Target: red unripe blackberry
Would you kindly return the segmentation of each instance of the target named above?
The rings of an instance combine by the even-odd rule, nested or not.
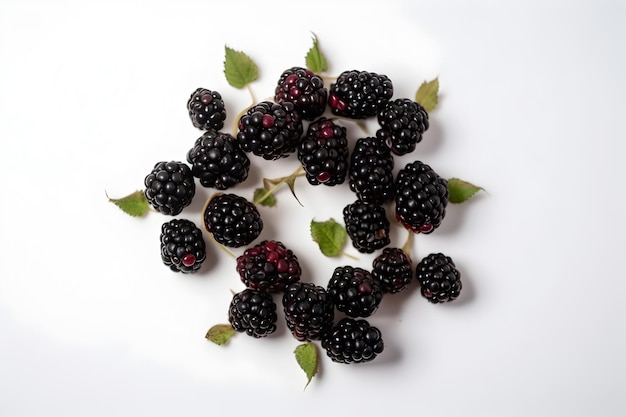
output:
[[[243,283],[249,288],[271,292],[275,292],[282,291],[289,284],[299,281],[301,274],[301,268],[296,255],[281,242],[273,240],[266,240],[248,249],[242,255],[237,258],[237,270]]]
[[[293,67],[284,71],[281,75],[276,86],[274,100],[278,103],[291,102],[301,114],[303,119],[311,121],[323,114],[325,110],[328,93],[322,78],[306,68],[298,67]]]

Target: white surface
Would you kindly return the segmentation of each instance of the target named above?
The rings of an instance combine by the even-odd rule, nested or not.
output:
[[[623,1],[564,2],[422,1],[276,3],[255,6],[240,2],[180,1],[57,2],[4,0],[0,5],[0,118],[3,262],[0,280],[0,413],[4,416],[216,415],[232,412],[243,415],[384,415],[395,413],[435,416],[624,416],[626,361],[623,255],[625,231],[623,182],[626,12]],[[452,206],[440,231],[415,239],[414,257],[441,250],[454,257],[464,276],[465,291],[454,305],[429,305],[415,291],[386,300],[371,322],[383,329],[387,348],[375,362],[361,366],[336,365],[323,356],[319,375],[304,392],[305,379],[290,353],[298,343],[285,331],[262,341],[238,335],[227,347],[217,347],[203,339],[207,328],[224,320],[231,289],[241,289],[232,259],[210,246],[207,266],[199,276],[173,275],[159,261],[158,230],[165,217],[153,213],[141,220],[128,217],[107,201],[104,193],[118,197],[138,188],[156,160],[181,159],[199,134],[190,124],[184,108],[188,95],[199,85],[221,91],[228,103],[229,121],[249,100],[247,93],[228,86],[221,72],[224,44],[247,52],[259,65],[262,77],[251,86],[258,99],[270,96],[280,71],[302,63],[313,33],[317,34],[333,75],[352,67],[386,73],[394,80],[397,96],[412,96],[422,80],[440,77],[441,106],[431,114],[432,127],[410,159],[420,158],[446,177],[459,176],[489,190],[464,206]],[[284,240],[301,258],[306,279],[324,285],[335,266],[350,263],[368,267],[371,257],[324,259],[308,237],[310,219],[341,218],[340,208],[353,197],[345,189],[311,188],[303,179],[297,183],[303,207],[292,201],[286,189],[279,192],[279,208],[261,210],[267,225],[263,236]],[[249,197],[262,178],[286,175],[296,168],[295,158],[268,164],[254,158],[251,179],[237,191]],[[212,192],[201,188],[193,205],[180,216],[198,220],[203,199]],[[401,243],[405,235],[397,233],[393,242]]]

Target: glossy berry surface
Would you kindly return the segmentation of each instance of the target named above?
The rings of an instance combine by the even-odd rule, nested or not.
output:
[[[433,253],[421,260],[416,267],[416,277],[420,285],[421,294],[431,302],[436,303],[450,302],[458,298],[462,289],[461,274],[450,257],[440,253]]]
[[[231,325],[235,330],[256,338],[265,337],[275,332],[277,328],[277,322],[276,305],[270,293],[250,289],[246,289],[234,295],[231,301],[228,312],[228,318]]]
[[[228,247],[239,247],[247,245],[253,242],[260,234],[263,228],[263,222],[259,212],[255,205],[243,197],[232,193],[219,194],[210,199],[203,212],[203,217],[205,229],[209,232],[218,243]]]
[[[293,103],[295,107],[301,114],[303,119],[311,121],[322,115],[325,111],[328,92],[321,77],[310,70],[302,67],[293,67],[284,71],[279,78],[275,91],[274,101],[278,103],[288,102]]]
[[[335,269],[329,281],[327,288],[328,293],[338,311],[340,311],[351,317],[366,317],[370,316],[376,312],[379,306],[383,296],[383,291],[380,284],[369,271],[359,267],[343,266]]]
[[[322,347],[333,362],[348,364],[362,363],[374,360],[384,349],[384,343],[381,332],[378,328],[370,325],[368,321],[362,319],[344,318],[337,323],[322,339]]]
[[[174,216],[180,214],[184,208],[190,205],[195,194],[195,181],[189,166],[179,161],[164,161],[157,163],[149,174],[145,177],[144,182],[145,188],[144,193],[148,201],[152,207],[163,214]]]
[[[192,221],[185,219],[174,219],[168,222],[163,223],[161,228],[160,243],[161,256],[162,262],[174,272],[191,273],[197,272],[206,258],[206,245],[202,234],[202,230],[195,225]]]
[[[190,96],[187,103],[187,108],[192,124],[197,128],[204,130],[212,129],[217,131],[221,129],[227,116],[224,102],[220,93],[216,91],[212,91],[204,88],[198,88]]]
[[[345,127],[339,125],[328,119],[322,118],[309,124],[306,134],[298,147],[298,157],[305,171],[307,181],[312,185],[323,184],[329,186],[341,184],[345,181],[348,170],[349,159],[348,141]]]

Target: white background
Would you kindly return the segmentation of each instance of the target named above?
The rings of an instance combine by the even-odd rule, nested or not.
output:
[[[385,415],[392,413],[435,416],[616,416],[625,414],[626,360],[623,254],[625,238],[623,171],[626,80],[626,8],[621,1],[335,1],[331,2],[91,1],[4,0],[0,5],[0,118],[2,271],[0,277],[0,412],[3,416],[222,415]],[[298,343],[280,326],[277,335],[259,341],[240,334],[222,348],[203,339],[210,325],[225,322],[230,291],[243,289],[234,269],[234,260],[210,245],[206,267],[196,276],[175,275],[160,263],[158,239],[163,216],[153,212],[141,219],[130,218],[108,202],[105,192],[116,198],[143,187],[143,178],[158,160],[183,159],[199,133],[188,120],[184,104],[197,86],[221,91],[227,103],[229,130],[236,113],[251,102],[247,91],[230,88],[221,72],[225,45],[247,52],[260,67],[260,79],[250,85],[257,99],[269,98],[282,69],[301,64],[311,42],[311,31],[317,35],[333,76],[348,68],[385,73],[394,81],[396,97],[412,97],[421,81],[440,77],[441,103],[431,114],[431,127],[415,152],[395,164],[421,158],[446,178],[458,176],[488,190],[461,206],[451,206],[443,226],[430,236],[416,236],[412,256],[416,259],[438,250],[454,257],[466,285],[458,301],[445,305],[427,304],[413,285],[408,292],[386,298],[371,322],[383,331],[387,348],[373,363],[351,366],[336,364],[323,355],[319,374],[304,391],[305,377],[291,355]],[[324,285],[335,266],[350,264],[368,267],[372,259],[347,246],[345,251],[360,258],[324,258],[308,235],[309,220],[341,219],[341,208],[354,198],[346,187],[310,187],[303,178],[296,183],[303,208],[282,188],[277,208],[260,208],[266,225],[262,236],[282,240],[301,258],[305,280]],[[249,198],[263,177],[286,176],[298,166],[296,158],[267,163],[253,157],[251,177],[237,192]],[[193,204],[180,216],[199,221],[202,204],[212,191],[200,188]],[[401,245],[406,233],[394,228],[393,244]],[[352,137],[362,132],[346,124]]]

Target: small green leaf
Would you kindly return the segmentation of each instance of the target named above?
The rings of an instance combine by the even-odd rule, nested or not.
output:
[[[205,337],[210,341],[218,345],[223,345],[227,343],[236,333],[235,329],[229,324],[218,324],[211,327],[208,331]]]
[[[126,196],[118,199],[113,199],[107,196],[108,199],[126,213],[132,216],[137,217],[144,216],[142,215],[146,214],[150,207],[146,197],[143,191],[136,191]]]
[[[225,49],[225,53],[224,72],[227,80],[230,85],[236,88],[242,88],[258,78],[258,67],[251,58],[241,51],[237,51],[226,46]]]
[[[415,101],[421,105],[428,112],[429,112],[436,108],[438,104],[438,100],[439,82],[437,77],[433,80],[428,82],[424,81],[420,86],[417,91],[415,97]]]
[[[295,357],[297,362],[301,368],[305,373],[307,377],[307,384],[305,385],[305,389],[309,384],[314,376],[317,374],[319,362],[317,346],[311,342],[306,342],[296,347],[294,351]]]
[[[277,203],[276,198],[273,193],[271,189],[263,188],[257,188],[254,192],[253,198],[253,202],[260,205],[270,207],[275,207]]]
[[[312,220],[310,224],[310,230],[312,239],[318,244],[321,251],[325,256],[332,257],[340,255],[347,241],[347,233],[344,226],[341,225],[332,218],[323,222],[319,222]]]
[[[313,46],[309,50],[305,58],[307,68],[314,72],[314,73],[319,74],[327,70],[328,66],[327,62],[324,56],[319,47],[317,36],[313,33]]]
[[[481,187],[472,184],[466,181],[456,178],[452,178],[448,180],[449,200],[450,203],[457,204],[463,203],[472,197],[478,192],[485,189]]]

